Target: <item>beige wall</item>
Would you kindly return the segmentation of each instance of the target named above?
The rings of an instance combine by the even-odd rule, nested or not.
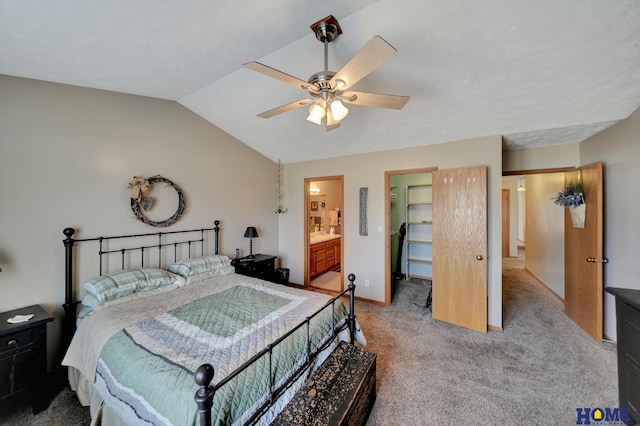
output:
[[[604,162],[604,256],[610,260],[604,267],[604,284],[608,287],[618,287],[640,289],[640,262],[637,255],[640,238],[640,223],[637,216],[640,211],[640,193],[639,189],[640,177],[640,108],[627,119],[580,144],[581,163],[585,165],[598,161]],[[613,296],[605,292],[605,312],[604,331],[605,335],[615,340],[617,336],[616,329],[615,300]]]
[[[564,186],[564,173],[526,175],[526,212],[525,216],[527,241],[526,245],[525,268],[552,290],[555,294],[564,300],[564,208],[554,204],[552,200]]]
[[[397,150],[358,155],[315,161],[286,164],[284,168],[284,186],[287,214],[279,215],[280,231],[279,245],[283,263],[291,270],[291,281],[302,282],[304,269],[304,241],[300,231],[304,230],[304,209],[303,186],[305,178],[328,175],[345,175],[345,184],[343,226],[344,250],[344,274],[354,273],[357,277],[357,295],[371,300],[384,301],[385,265],[385,171],[431,167],[443,169],[481,165],[488,165],[488,261],[489,325],[502,327],[501,247],[500,243],[501,227],[501,136],[491,136],[482,138]],[[368,213],[368,236],[359,236],[359,190],[362,186],[369,188]],[[363,287],[364,279],[370,280],[370,287]]]
[[[278,220],[273,211],[276,206],[277,164],[268,159],[174,102],[5,76],[0,76],[0,269],[0,312],[38,303],[51,313],[55,312],[56,320],[49,328],[50,355],[57,346],[61,310],[60,305],[64,302],[63,227],[78,227],[77,238],[123,233],[155,232],[158,228],[152,228],[134,219],[129,204],[128,182],[135,175],[150,177],[159,174],[178,184],[187,196],[187,207],[183,218],[167,230],[189,229],[212,225],[214,219],[222,220],[221,250],[232,256],[236,247],[248,253],[248,241],[242,237],[247,225],[257,226],[261,237],[253,241],[256,252],[278,253]]]
[[[580,153],[578,144],[571,144],[569,145],[561,145],[527,149],[508,150],[503,153],[503,171],[515,171],[576,166],[580,165]]]
[[[518,194],[517,190],[520,177],[516,176],[508,176],[502,178],[502,190],[509,190],[509,257],[518,257]]]

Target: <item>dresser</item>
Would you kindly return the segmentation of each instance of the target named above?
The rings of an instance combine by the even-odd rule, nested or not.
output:
[[[629,424],[640,424],[640,290],[617,288],[607,288],[606,291],[616,296],[617,331],[618,370],[620,407],[630,407],[630,414]]]
[[[47,356],[46,345],[47,323],[54,319],[38,304],[10,311],[0,313],[0,414],[8,413],[14,406],[26,401],[31,403],[34,414],[46,409],[49,403],[49,391],[47,383]],[[25,322],[12,324],[6,321],[17,315],[28,315],[33,314],[32,318]]]

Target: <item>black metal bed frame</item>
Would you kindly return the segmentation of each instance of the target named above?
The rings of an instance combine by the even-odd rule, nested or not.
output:
[[[214,368],[209,364],[200,365],[194,374],[195,381],[200,388],[196,392],[194,398],[198,407],[198,418],[201,426],[211,426],[211,410],[216,391],[243,372],[251,365],[264,356],[268,356],[270,393],[268,398],[247,422],[247,424],[254,424],[274,403],[310,366],[320,352],[328,347],[342,331],[348,328],[350,343],[354,344],[356,330],[355,299],[355,274],[349,274],[348,279],[350,283],[344,291],[330,300],[321,308],[295,327],[256,354],[230,374],[215,385],[211,385],[214,375]],[[134,251],[140,252],[140,267],[144,267],[145,251],[157,249],[158,255],[157,267],[163,267],[164,250],[174,247],[174,261],[177,261],[178,247],[186,244],[188,248],[188,258],[192,257],[192,247],[200,243],[200,255],[205,255],[205,232],[214,231],[214,254],[219,254],[219,220],[214,220],[214,228],[206,228],[187,230],[88,238],[84,239],[74,239],[75,228],[64,228],[63,233],[66,237],[63,241],[65,249],[65,296],[62,338],[62,355],[68,349],[76,328],[76,309],[79,302],[74,300],[73,293],[74,271],[73,267],[74,247],[76,243],[98,241],[99,275],[103,273],[103,256],[120,252],[121,260],[121,269],[125,269],[125,258],[127,253]],[[272,359],[273,349],[296,331],[306,326],[307,332],[307,352],[305,360],[284,383],[274,388],[272,369]],[[313,318],[331,306],[333,336],[312,352],[309,332],[310,322]],[[150,237],[158,237],[157,244],[104,250],[104,243],[110,240]],[[349,295],[349,311],[346,323],[335,325],[335,303],[347,294]],[[164,237],[171,234],[193,234],[200,233],[199,239],[188,239],[180,241],[164,242]]]

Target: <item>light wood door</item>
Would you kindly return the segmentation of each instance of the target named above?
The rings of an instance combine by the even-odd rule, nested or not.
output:
[[[574,228],[568,207],[565,212],[565,311],[568,316],[598,342],[602,342],[603,332],[603,262],[603,226],[603,164],[600,162],[581,167],[575,172],[565,173],[565,183],[580,182],[584,191],[586,204],[585,228]]]
[[[486,182],[487,166],[433,171],[433,265],[432,308],[433,318],[485,333],[487,329],[487,212],[486,206],[487,196]]]

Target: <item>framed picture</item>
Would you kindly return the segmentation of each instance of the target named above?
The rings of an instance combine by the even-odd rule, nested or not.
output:
[[[311,201],[311,211],[318,211],[318,202],[316,201]]]

